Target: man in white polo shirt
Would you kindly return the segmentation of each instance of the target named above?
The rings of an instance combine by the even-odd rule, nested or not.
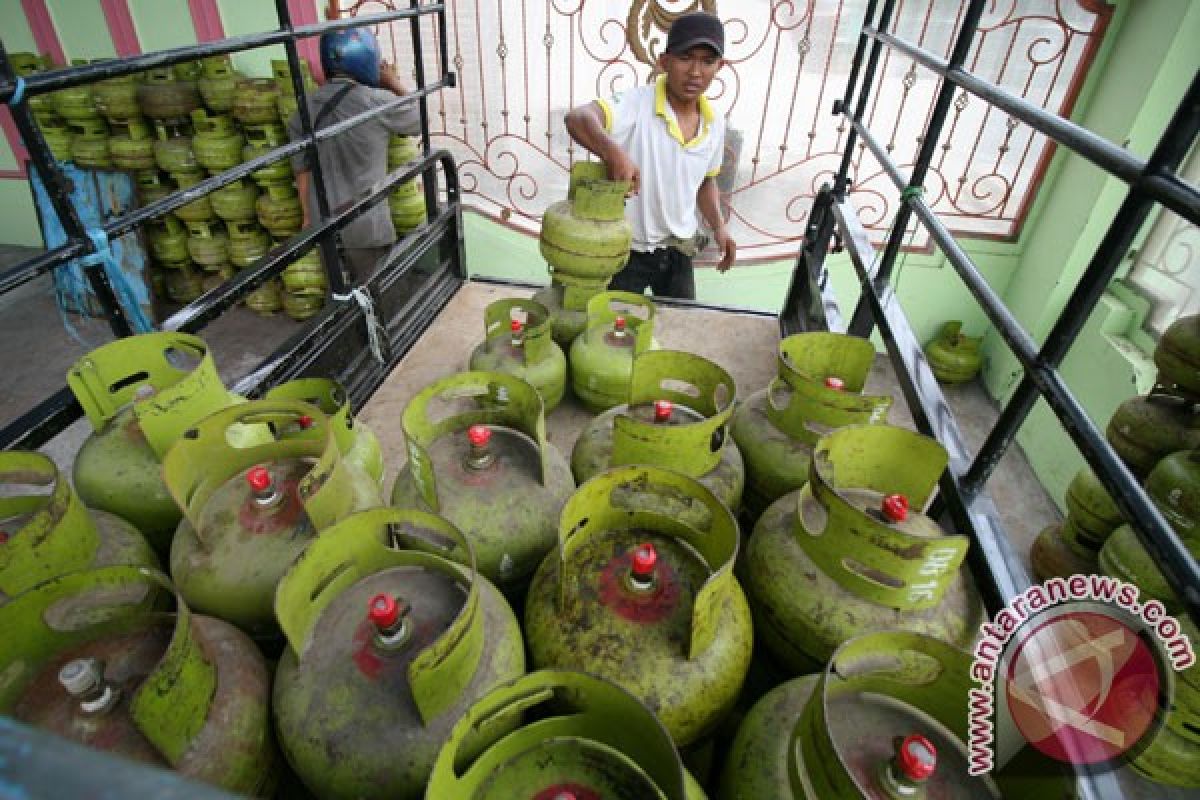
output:
[[[703,12],[692,12],[679,16],[670,28],[664,53],[657,60],[662,73],[653,84],[629,89],[609,99],[593,101],[569,111],[565,124],[572,138],[606,163],[610,179],[630,181],[633,189],[625,211],[634,232],[629,263],[614,278],[609,288],[642,293],[648,286],[655,296],[695,298],[692,258],[702,247],[703,237],[699,230],[699,214],[708,224],[719,255],[718,272],[730,269],[736,256],[736,244],[726,230],[715,179],[723,159],[725,120],[714,112],[704,94],[723,64],[724,30],[717,16]]]

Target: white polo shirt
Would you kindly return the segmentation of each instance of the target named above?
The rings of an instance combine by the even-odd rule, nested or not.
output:
[[[632,225],[632,249],[644,252],[661,247],[672,236],[682,239],[691,238],[700,228],[696,196],[702,181],[718,174],[722,165],[725,120],[714,113],[706,98],[701,96],[698,102],[701,120],[695,139],[685,142],[675,114],[667,100],[665,76],[660,76],[655,84],[635,87],[607,99],[596,100],[605,115],[605,129],[640,169],[640,193],[626,202],[626,216]]]

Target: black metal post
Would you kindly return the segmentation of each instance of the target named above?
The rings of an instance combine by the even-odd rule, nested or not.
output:
[[[424,49],[420,29],[422,20],[416,16],[410,20],[414,67],[414,75],[418,90],[424,88],[425,80]],[[422,185],[427,216],[432,216],[437,206],[438,196],[435,173],[430,170],[423,175]],[[431,146],[429,130],[429,115],[427,98],[422,97],[419,106],[421,125],[421,134],[422,152],[428,152]],[[410,8],[417,9],[421,0],[410,0]]]
[[[882,42],[874,41],[872,46],[860,91],[858,106],[852,117],[857,120],[862,118],[866,111],[876,72],[883,48]],[[833,189],[836,199],[840,200],[844,198],[855,144],[855,132],[853,128],[848,134],[843,157],[836,176]],[[890,22],[896,0],[885,0],[878,22],[880,28],[885,30]],[[848,109],[848,103],[844,105],[835,102],[834,113],[845,113]],[[852,90],[848,85],[846,95],[850,94]],[[870,13],[864,20],[870,22]]]
[[[1153,207],[1153,201],[1135,183],[1129,191],[1038,355],[1038,364],[1057,369],[1108,286]],[[976,490],[984,484],[1010,444],[1039,396],[1037,386],[1026,376],[1018,386],[976,458],[966,478],[968,491]],[[1145,173],[1159,175],[1174,171],[1182,163],[1200,130],[1200,73],[1193,81],[1146,165]]]
[[[47,194],[68,238],[68,244],[81,255],[97,252],[95,245],[88,236],[87,230],[70,199],[70,192],[53,156],[37,128],[27,103],[23,100],[10,107],[13,119],[31,159],[28,168],[37,171],[46,189]],[[103,264],[82,264],[82,270],[105,314],[111,329],[117,337],[129,336],[132,330],[116,297]],[[2,42],[0,42],[0,77],[7,80],[16,79]],[[49,267],[41,267],[38,272],[44,272]]]
[[[314,134],[313,120],[309,110],[298,48],[294,37],[289,35],[284,44],[288,61],[293,92],[297,98],[297,111],[311,165],[311,180],[317,204],[317,212],[322,222],[329,217],[330,209],[325,181]],[[320,237],[321,253],[331,291],[341,294],[346,291],[345,274],[336,241],[338,232],[334,229],[330,234]],[[295,33],[287,0],[276,0],[276,8],[281,32]]]
[[[921,141],[921,146],[910,177],[910,187],[921,188],[930,164],[937,149],[944,125],[956,88],[951,82],[943,81]],[[902,193],[898,210],[877,271],[873,279],[878,290],[889,283],[896,259],[901,249],[911,215],[910,197]],[[970,51],[986,0],[972,0],[967,9],[952,52],[950,63],[952,67],[961,67]],[[869,336],[873,327],[871,311],[865,297],[861,298],[852,316],[848,331],[855,335]]]

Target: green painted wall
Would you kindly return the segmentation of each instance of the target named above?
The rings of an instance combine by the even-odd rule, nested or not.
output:
[[[247,2],[243,0],[219,0],[219,6],[226,36],[279,30],[279,22],[274,3],[262,2]],[[283,46],[274,46],[233,54],[233,60],[236,68],[247,75],[258,76],[269,76],[271,72],[271,60],[287,58]]]
[[[33,209],[27,184],[24,180],[0,179],[0,242],[23,244],[40,244],[33,218]],[[13,2],[0,2],[0,38],[9,52],[34,51],[34,39],[19,3]],[[13,170],[18,168],[17,161],[5,135],[0,135],[0,170]]]
[[[1142,0],[1122,5],[1114,21],[1114,29],[1093,70],[1076,120],[1142,157],[1147,157],[1200,63],[1200,4],[1168,0]],[[1128,189],[1078,156],[1065,156],[1060,152],[1022,240],[1020,261],[1004,300],[1037,341],[1043,340],[1061,313]],[[1096,309],[1063,365],[1063,377],[1101,431],[1116,407],[1128,397],[1148,390],[1154,373],[1145,349],[1148,342],[1141,330],[1141,303],[1116,287]],[[1083,462],[1059,422],[1042,402],[1017,436],[1042,482],[1061,505],[1067,483]],[[1006,399],[1019,383],[1019,365],[994,331],[985,342],[985,383],[994,397]]]
[[[109,58],[115,57],[116,52],[108,32],[107,23],[99,3],[76,0],[48,0],[47,5],[65,55],[68,60],[80,58],[84,59]]]
[[[129,0],[129,6],[143,53],[195,44],[197,40],[189,10],[187,0]]]

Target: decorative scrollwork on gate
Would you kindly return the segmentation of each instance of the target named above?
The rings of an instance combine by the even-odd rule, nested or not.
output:
[[[739,264],[794,258],[814,195],[837,171],[848,134],[845,119],[830,114],[834,99],[842,97],[867,0],[742,0],[720,4],[712,0],[447,0],[446,50],[458,84],[429,99],[432,141],[456,154],[467,205],[512,228],[536,235],[542,211],[564,193],[571,161],[587,156],[564,131],[563,116],[573,106],[649,81],[673,19],[697,8],[720,14],[726,29],[726,62],[707,94],[727,122],[726,161],[718,182],[739,247]],[[926,181],[925,199],[959,236],[1010,240],[1018,234],[1054,149],[1040,133],[966,94],[957,95]],[[1112,6],[1102,0],[1000,0],[989,5],[966,68],[1034,104],[1069,115],[1112,16]],[[879,135],[902,172],[912,168],[941,79],[890,48],[883,54],[864,122]],[[947,59],[968,0],[905,0],[888,30],[895,35]],[[882,241],[898,200],[889,178],[860,143],[851,162],[852,196],[873,241]],[[402,21],[378,30],[387,55],[403,67],[412,68],[410,23]],[[342,13],[368,13],[408,6],[407,0],[339,0]],[[443,65],[427,50],[426,75],[440,74]],[[428,19],[425,40],[440,43],[441,32]],[[926,245],[920,233],[912,246]]]
[[[659,0],[632,0],[626,23],[626,36],[633,55],[639,61],[652,67],[655,65],[665,46],[666,34],[677,17],[689,12],[701,10],[716,14],[716,0],[689,0],[685,2],[659,2]]]

